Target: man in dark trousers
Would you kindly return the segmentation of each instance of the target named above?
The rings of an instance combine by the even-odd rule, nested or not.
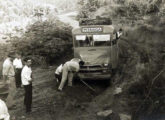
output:
[[[29,59],[25,59],[25,65],[22,70],[21,77],[22,81],[22,85],[24,86],[25,91],[24,104],[26,107],[26,113],[30,113],[31,112],[32,98],[32,71],[31,67],[32,61]]]
[[[22,63],[21,56],[20,54],[16,54],[16,58],[14,59],[13,63],[15,70],[15,75],[16,87],[19,88],[21,87],[21,73],[23,65]]]

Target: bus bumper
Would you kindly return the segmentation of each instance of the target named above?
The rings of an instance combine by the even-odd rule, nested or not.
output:
[[[77,76],[78,77],[81,79],[95,80],[101,80],[110,79],[111,77],[111,73],[78,73]]]

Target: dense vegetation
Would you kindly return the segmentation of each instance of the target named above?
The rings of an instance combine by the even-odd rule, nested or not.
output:
[[[5,45],[4,43],[4,47],[8,49],[3,49],[2,54],[6,54],[10,51],[14,51],[16,52],[21,51],[23,57],[27,57],[28,56],[32,57],[34,60],[34,64],[45,64],[54,63],[57,58],[65,51],[71,50],[71,27],[59,21],[57,15],[58,15],[60,10],[57,10],[57,7],[60,7],[62,2],[58,1],[54,2],[46,2],[41,0],[40,2],[36,2],[32,0],[17,0],[9,1],[11,0],[8,0],[4,1],[0,1],[0,25],[1,29],[0,32],[1,36],[0,37],[0,41],[4,42],[5,41],[9,44]],[[2,60],[6,57],[4,55],[0,57]],[[71,6],[71,3],[67,4]]]
[[[55,63],[59,57],[60,57],[67,53],[66,51],[70,52],[70,51],[72,48],[71,29],[71,27],[57,20],[53,21],[51,21],[37,22],[29,26],[28,27],[27,31],[23,34],[21,38],[16,37],[12,37],[11,40],[12,47],[15,52],[21,52],[21,54],[25,57],[32,57],[34,61],[34,64],[40,64],[40,65],[48,63]]]
[[[135,19],[141,17],[142,17],[145,15],[155,14],[156,13],[160,15],[158,16],[164,16],[165,14],[165,9],[164,7],[165,3],[161,0],[144,0],[146,1],[140,0],[109,0],[111,1],[105,0],[86,0],[86,2],[85,2],[82,0],[79,1],[81,2],[77,3],[82,7],[79,7],[80,13],[79,17],[77,18],[81,18],[85,17],[90,18],[96,17],[98,15],[113,17],[132,17]]]
[[[164,87],[163,87],[165,83],[164,81],[165,77],[164,74],[165,70],[164,65],[164,59],[165,55],[164,48],[163,43],[164,45],[164,28],[155,29],[154,27],[150,27],[146,26],[141,26],[137,28],[128,31],[128,34],[127,39],[121,39],[120,43],[119,44],[124,54],[121,54],[121,61],[119,70],[115,77],[113,78],[115,82],[114,85],[118,85],[122,88],[123,88],[125,96],[122,96],[129,98],[127,102],[130,107],[130,113],[135,115],[139,114],[143,114],[145,115],[159,113],[164,112],[164,104],[165,106],[164,99],[165,92],[164,91]],[[122,46],[125,45],[124,47]],[[137,115],[136,118],[137,120]]]

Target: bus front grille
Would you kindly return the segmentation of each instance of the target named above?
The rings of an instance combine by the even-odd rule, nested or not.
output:
[[[102,72],[108,69],[103,67],[104,66],[99,65],[95,65],[93,66],[82,66],[80,67],[80,71],[78,72],[83,73],[91,73],[94,72],[92,73],[97,72]]]

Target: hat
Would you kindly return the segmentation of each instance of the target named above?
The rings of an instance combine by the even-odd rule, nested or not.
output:
[[[27,57],[25,58],[24,59],[25,62],[31,61],[31,58]]]
[[[84,65],[86,63],[84,61],[80,60],[79,63],[80,65]]]
[[[123,31],[121,27],[119,30],[119,31]]]
[[[14,53],[15,52],[11,51],[8,53],[8,57],[14,58]]]

